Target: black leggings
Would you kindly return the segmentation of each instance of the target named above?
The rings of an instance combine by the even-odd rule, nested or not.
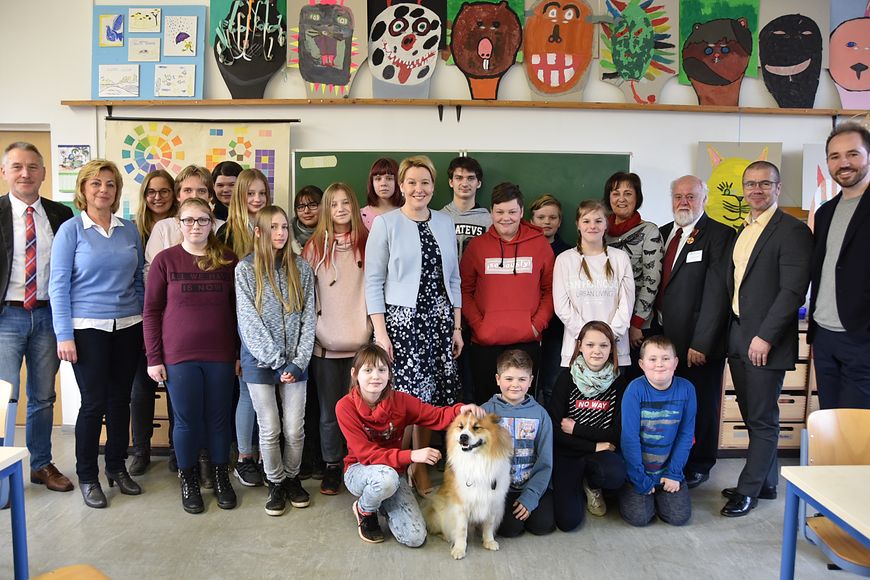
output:
[[[589,487],[594,489],[617,490],[621,488],[626,478],[626,471],[624,461],[618,453],[609,451],[602,451],[588,454],[584,456],[571,456],[554,453],[553,477],[552,482],[553,488],[555,520],[557,527],[563,531],[572,531],[584,521],[586,510],[586,499],[582,485],[584,477]]]
[[[515,537],[520,535],[526,530],[535,535],[544,535],[555,531],[553,498],[551,491],[547,490],[540,499],[537,507],[532,511],[526,520],[518,520],[513,514],[514,504],[522,493],[518,491],[509,491],[506,497],[504,517],[497,531],[498,535],[504,537]]]

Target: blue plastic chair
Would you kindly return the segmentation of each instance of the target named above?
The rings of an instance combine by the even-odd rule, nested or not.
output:
[[[10,400],[12,390],[12,386],[9,382],[0,380],[0,446],[14,446],[15,420],[17,413],[17,400]],[[7,479],[2,479],[0,482],[0,508],[4,508],[7,505],[9,497],[9,483]]]

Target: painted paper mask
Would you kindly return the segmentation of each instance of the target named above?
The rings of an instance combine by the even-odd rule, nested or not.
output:
[[[374,20],[369,41],[369,66],[373,79],[373,97],[378,98],[426,98],[435,68],[442,28],[440,20],[434,11],[419,5],[401,3],[388,7]]]
[[[812,108],[818,86],[822,57],[822,37],[818,26],[811,18],[798,14],[788,14],[771,20],[761,31],[759,37],[759,53],[763,78],[767,88],[781,108]]]
[[[531,86],[534,92],[546,95],[564,94],[582,86],[592,58],[592,43],[594,36],[594,25],[587,20],[593,12],[585,0],[539,0],[532,8],[526,20],[523,43],[524,65]]]
[[[829,71],[837,87],[843,108],[864,109],[870,108],[870,16],[845,21],[833,31],[830,38]]]
[[[693,25],[693,31],[684,44],[682,52],[683,68],[695,91],[701,105],[723,105],[738,106],[740,88],[752,50],[752,36],[745,18],[737,19],[718,19]]]

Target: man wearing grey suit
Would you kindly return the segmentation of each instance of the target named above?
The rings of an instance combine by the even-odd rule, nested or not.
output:
[[[786,370],[794,369],[798,347],[798,310],[804,302],[809,282],[809,267],[813,244],[812,235],[807,225],[777,209],[777,201],[782,189],[778,167],[766,161],[755,161],[743,173],[744,198],[750,207],[750,213],[735,242],[732,252],[732,274],[727,278],[732,311],[728,345],[728,360],[741,413],[749,432],[749,444],[746,462],[735,488],[726,488],[722,494],[729,499],[720,513],[728,517],[744,516],[757,505],[758,498],[771,499],[776,496],[779,425],[778,399]]]

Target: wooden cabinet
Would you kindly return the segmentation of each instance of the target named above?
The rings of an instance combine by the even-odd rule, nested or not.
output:
[[[153,425],[154,430],[151,440],[152,453],[156,450],[159,455],[161,450],[168,450],[170,446],[170,428],[168,398],[168,394],[164,386],[160,386],[155,394],[155,409]],[[106,440],[106,428],[104,423],[101,430],[100,439],[100,445],[103,446]],[[130,443],[132,446],[132,434],[131,432]]]

